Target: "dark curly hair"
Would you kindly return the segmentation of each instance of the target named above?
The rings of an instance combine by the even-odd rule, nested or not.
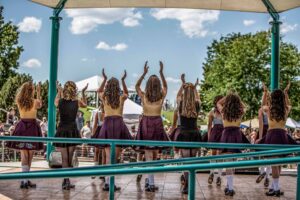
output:
[[[269,106],[270,112],[270,119],[278,122],[284,120],[285,120],[287,111],[287,104],[285,100],[285,95],[283,91],[279,89],[275,90],[271,93],[270,104],[270,108]]]
[[[145,93],[147,100],[152,103],[161,100],[163,98],[161,82],[159,78],[155,75],[151,75],[148,80],[146,84]]]
[[[183,86],[183,95],[182,100],[180,103],[180,109],[179,107],[180,115],[181,115],[188,118],[197,118],[198,116],[199,105],[197,104],[196,103],[195,90],[195,86],[191,83],[185,83]]]
[[[104,92],[104,99],[106,100],[107,104],[111,106],[112,109],[116,109],[119,108],[120,104],[120,95],[121,91],[118,79],[117,79],[113,77],[107,82]]]
[[[32,109],[34,105],[34,86],[32,82],[30,81],[31,82],[26,82],[20,87],[18,92],[17,93],[16,98],[16,102],[18,106],[22,109],[26,111],[28,111]]]
[[[226,96],[222,111],[221,111],[223,114],[223,119],[231,122],[234,121],[241,119],[244,113],[244,107],[239,95],[232,93],[231,93]]]
[[[223,97],[223,95],[219,95],[215,96],[213,103],[214,107],[214,112],[220,113],[219,112],[219,111],[217,107],[217,105],[218,101],[222,99]]]

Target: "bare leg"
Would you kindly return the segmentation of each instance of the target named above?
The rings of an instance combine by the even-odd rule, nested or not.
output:
[[[29,166],[30,162],[29,164],[29,151],[27,150],[21,150],[21,164],[22,172],[29,172],[30,167]],[[21,183],[21,188],[27,188],[27,180],[22,180]],[[25,186],[23,185],[26,184]]]
[[[105,147],[105,157],[106,163],[107,165],[111,164],[110,157],[110,147]],[[121,148],[120,147],[116,147],[115,152],[116,152],[115,159],[115,164],[117,160],[117,158],[119,158]],[[104,190],[108,190],[107,189],[108,186],[109,188],[110,178],[108,175],[106,178]],[[115,186],[115,190],[120,190],[120,188],[116,187]]]

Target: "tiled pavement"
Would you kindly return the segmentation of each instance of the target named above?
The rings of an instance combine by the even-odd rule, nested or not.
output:
[[[101,180],[97,179],[92,180],[92,179],[88,177],[82,178],[75,178],[71,181],[76,185],[75,189],[68,191],[62,191],[61,186],[61,179],[38,179],[33,181],[38,184],[36,189],[23,190],[19,189],[19,182],[15,180],[4,180],[0,181],[0,200],[12,199],[29,200],[47,200],[45,199],[58,200],[66,199],[82,200],[97,199],[104,200],[108,198],[108,193],[102,191],[103,183]],[[122,188],[120,192],[116,192],[115,197],[120,200],[149,199],[178,200],[181,199],[187,199],[187,195],[181,195],[180,190],[179,173],[171,173],[167,174],[156,174],[155,179],[156,183],[159,187],[159,191],[155,193],[148,193],[143,191],[144,181],[144,175],[140,184],[136,183],[136,176],[131,175],[125,176],[120,176],[116,177],[116,184]],[[207,200],[236,199],[245,200],[265,200],[278,199],[280,198],[266,198],[264,194],[266,190],[264,189],[262,184],[256,184],[255,181],[256,176],[250,175],[235,175],[234,183],[236,194],[234,197],[225,197],[223,192],[225,180],[223,176],[223,187],[218,187],[214,184],[210,186],[207,183],[208,174],[197,174],[196,195],[196,199]],[[281,176],[281,186],[285,193],[280,199],[284,199],[292,200],[296,199],[296,177],[286,176]],[[0,173],[10,172],[19,171],[19,168],[5,167],[0,167]],[[39,170],[37,167],[33,170]]]

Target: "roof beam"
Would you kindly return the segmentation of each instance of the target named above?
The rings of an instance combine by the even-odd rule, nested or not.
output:
[[[262,1],[265,5],[269,13],[273,19],[274,21],[278,21],[279,19],[279,15],[278,13],[271,2],[269,1],[271,0],[262,0]]]
[[[68,1],[66,0],[60,0],[59,2],[54,9],[54,15],[58,16],[64,7],[66,2]]]

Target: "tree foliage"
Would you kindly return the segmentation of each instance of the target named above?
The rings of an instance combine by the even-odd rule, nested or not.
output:
[[[208,47],[207,56],[203,66],[204,78],[201,84],[201,94],[205,111],[209,111],[213,106],[213,100],[215,96],[221,94],[226,95],[227,92],[231,90],[238,92],[244,102],[249,106],[245,118],[248,119],[257,116],[260,105],[262,93],[262,81],[268,85],[270,82],[270,58],[271,54],[270,43],[270,32],[259,32],[255,34],[247,34],[233,33],[212,42],[212,44]],[[291,116],[297,119],[300,119],[300,101],[297,95],[300,91],[299,83],[300,69],[300,54],[295,45],[286,43],[281,40],[280,55],[281,77],[281,87],[285,87],[288,81],[291,80],[291,86],[290,95],[293,108]]]

